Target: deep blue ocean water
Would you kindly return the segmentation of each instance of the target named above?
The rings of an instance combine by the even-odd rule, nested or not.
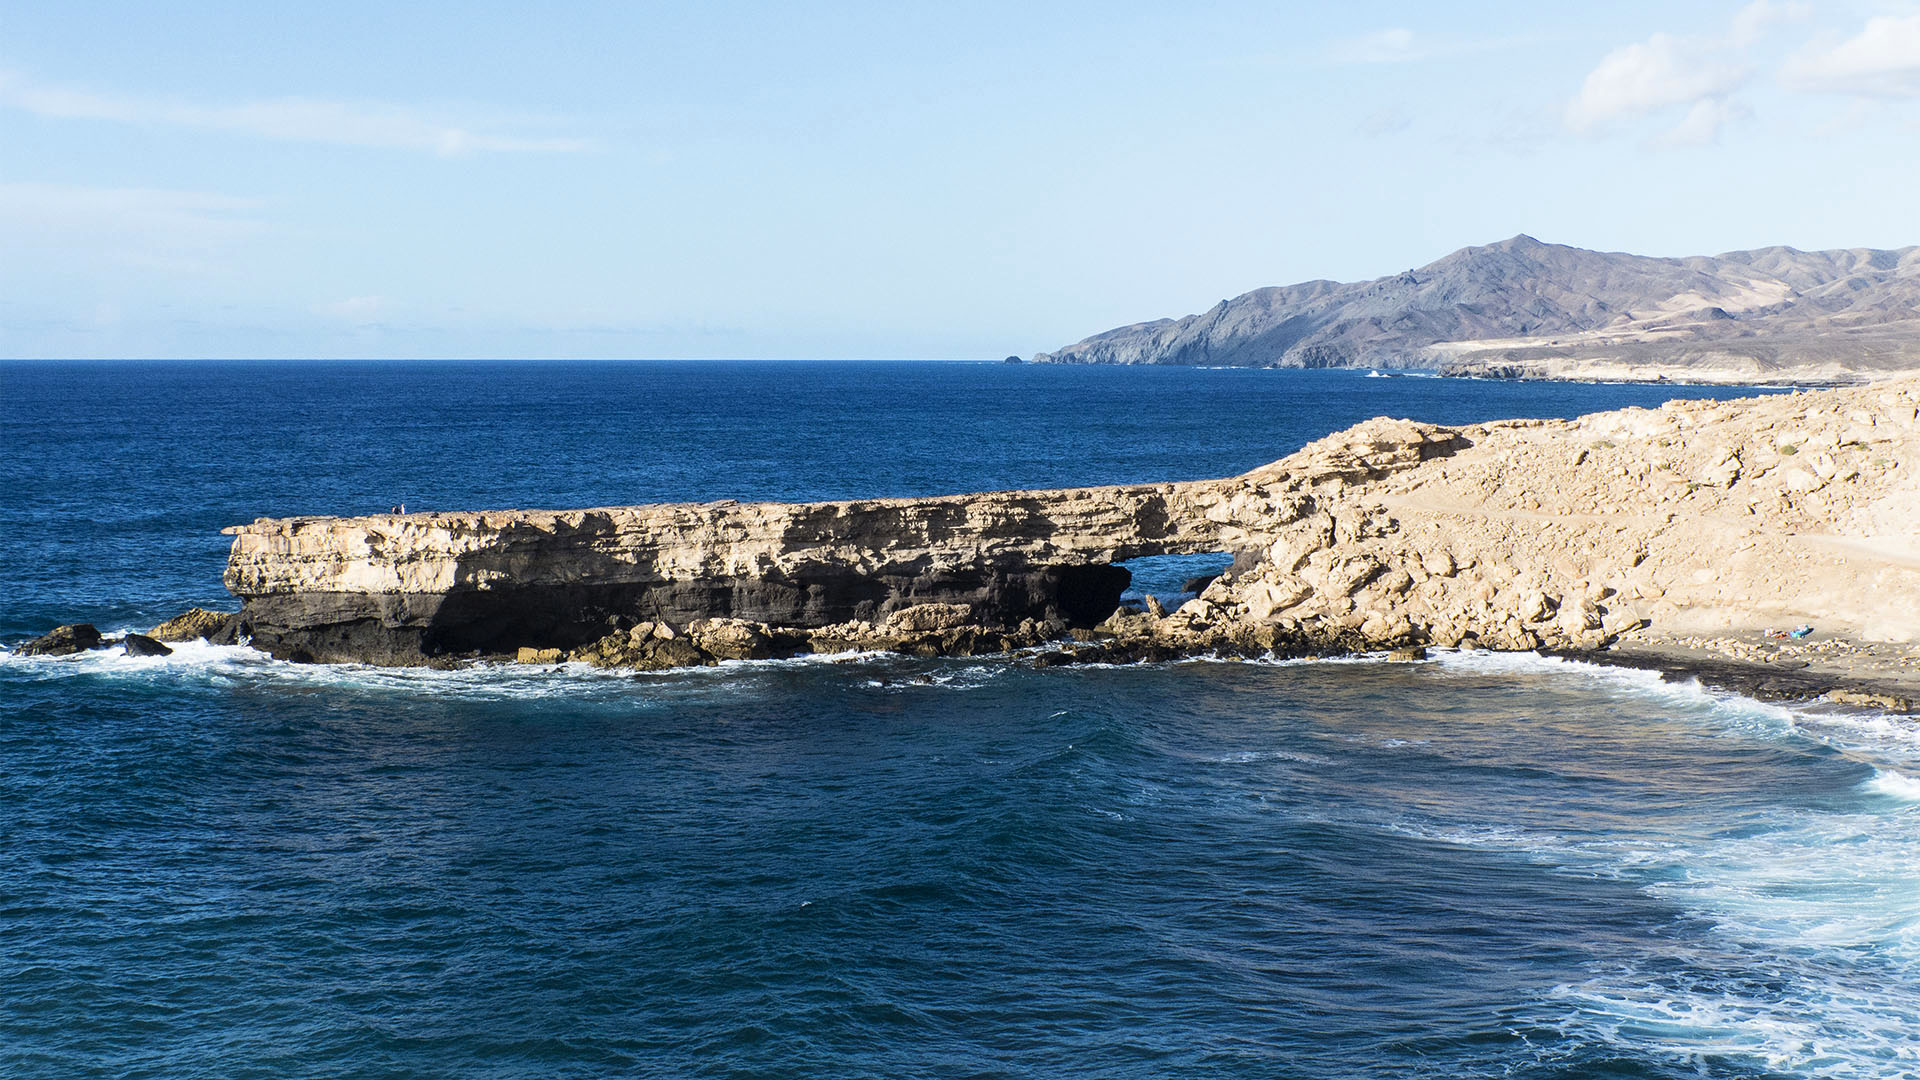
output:
[[[811,1076],[1072,1077],[1724,1077],[1920,1075],[1920,732],[1893,718],[1802,712],[1541,658],[1439,653],[1432,662],[1213,663],[1034,671],[991,659],[821,658],[644,675],[506,666],[439,672],[285,665],[244,650],[192,645],[168,657],[0,658],[0,1075],[11,1077]],[[0,363],[0,644],[73,620],[138,630],[193,604],[222,605],[223,526],[267,515],[741,498],[802,499],[1207,477],[1258,466],[1347,423],[1382,413],[1448,422],[1657,404],[1681,388],[1521,384],[1283,372],[912,364],[594,363]]]

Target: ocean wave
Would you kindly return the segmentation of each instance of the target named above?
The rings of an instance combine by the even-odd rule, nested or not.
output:
[[[1559,1012],[1542,1014],[1537,1021],[1568,1036],[1698,1065],[1714,1059],[1750,1060],[1797,1075],[1845,1077],[1907,1076],[1920,1059],[1920,841],[1913,804],[1920,799],[1920,784],[1898,774],[1876,772],[1861,787],[1898,808],[1876,812],[1781,811],[1749,834],[1690,841],[1652,837],[1577,835],[1491,823],[1398,823],[1393,830],[1440,843],[1510,853],[1562,873],[1627,882],[1707,928],[1698,945],[1676,938],[1672,953],[1629,964],[1602,963],[1588,979],[1559,986],[1554,995]]]
[[[1863,782],[1863,787],[1874,792],[1903,802],[1920,803],[1920,779],[1887,769],[1876,769],[1872,777]]]
[[[577,661],[543,665],[482,661],[451,669],[346,664],[307,664],[281,660],[245,645],[219,645],[196,641],[173,643],[167,656],[132,656],[115,647],[56,657],[28,657],[0,647],[0,672],[29,680],[111,679],[151,686],[279,686],[483,700],[581,697],[634,696],[669,688],[680,694],[724,694],[751,691],[758,677],[798,669],[828,669],[842,666],[861,671],[902,657],[888,653],[814,654],[775,660],[724,661],[714,666],[679,668],[650,672],[597,668]],[[936,685],[954,681],[950,675],[936,676]]]
[[[1617,692],[1674,706],[1688,713],[1710,717],[1744,733],[1778,738],[1796,735],[1803,713],[1777,704],[1764,702],[1738,693],[1706,687],[1696,679],[1673,681],[1665,679],[1660,672],[1526,652],[1495,652],[1484,650],[1435,650],[1429,655],[1444,672],[1461,675],[1540,676],[1576,679]]]
[[[1556,988],[1555,996],[1572,1014],[1551,1023],[1568,1035],[1699,1066],[1715,1060],[1746,1059],[1792,1075],[1843,1078],[1911,1077],[1920,1061],[1920,1047],[1912,1033],[1920,1027],[1920,995],[1898,979],[1837,981],[1828,974],[1810,983],[1791,974],[1753,979],[1702,980],[1686,983],[1635,971]]]

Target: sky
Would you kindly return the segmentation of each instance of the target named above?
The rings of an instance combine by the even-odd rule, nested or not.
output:
[[[1920,1],[1507,3],[671,4],[125,4],[0,0],[0,357],[697,357],[983,359],[1052,349],[1113,326],[1188,313],[1265,284],[1381,277],[1519,233],[1586,248],[1679,256],[1760,247],[1898,247],[1920,243]]]

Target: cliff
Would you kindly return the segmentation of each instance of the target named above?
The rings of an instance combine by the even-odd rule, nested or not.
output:
[[[235,536],[225,582],[243,601],[243,618],[256,645],[302,659],[410,662],[435,655],[578,647],[626,622],[680,624],[728,617],[794,629],[882,619],[903,608],[927,604],[965,605],[974,618],[996,626],[1035,619],[1088,624],[1112,612],[1129,576],[1110,564],[1145,553],[1213,550],[1221,541],[1199,507],[1216,497],[1214,484],[991,493],[975,496],[788,504],[720,502],[558,511],[391,515],[351,518],[265,519],[227,531]]]
[[[1524,235],[1491,245],[1465,248],[1418,269],[1362,283],[1314,282],[1252,291],[1196,314],[1117,328],[1034,358],[1037,362],[1283,367],[1420,367],[1457,375],[1581,379],[1670,379],[1699,382],[1832,384],[1864,381],[1920,366],[1920,247],[1804,252],[1779,246],[1707,257],[1657,258],[1546,244]]]
[[[1146,555],[1252,550],[1263,544],[1265,506],[1248,501],[1245,478],[1203,482],[795,504],[719,502],[577,510],[265,519],[225,530],[235,537],[224,582],[243,602],[240,631],[269,652],[301,659],[411,663],[442,655],[571,649],[637,623],[674,626],[716,619],[743,621],[791,632],[883,623],[903,611],[939,606],[964,610],[967,624],[995,628],[1088,627],[1114,612],[1130,574],[1111,564]],[[1370,460],[1361,463],[1345,450],[1293,464],[1294,473],[1358,481],[1448,450],[1451,436],[1414,425],[1386,423],[1362,445]]]
[[[1148,659],[1202,653],[1297,655],[1426,644],[1590,650],[1687,634],[1748,634],[1805,623],[1861,641],[1916,642],[1920,621],[1920,378],[1865,387],[1595,414],[1570,421],[1514,421],[1453,428],[1385,419],[1369,421],[1242,476],[1204,482],[802,504],[687,504],[579,510],[267,519],[236,528],[226,583],[244,602],[235,631],[288,658],[406,663],[481,653],[647,667],[861,647],[951,655],[1009,650],[1073,636],[1080,644],[1048,661]],[[1176,612],[1115,610],[1128,574],[1112,563],[1148,554],[1233,551],[1236,565]]]

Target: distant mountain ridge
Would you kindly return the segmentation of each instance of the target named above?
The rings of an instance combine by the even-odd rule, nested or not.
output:
[[[1805,252],[1780,246],[1708,256],[1663,258],[1587,250],[1519,236],[1499,243],[1462,249],[1423,267],[1368,282],[1342,283],[1320,280],[1253,290],[1198,314],[1119,327],[1032,359],[1038,362],[1209,366],[1422,368],[1457,374],[1558,378],[1668,378],[1721,382],[1846,382],[1920,366],[1920,247]]]

